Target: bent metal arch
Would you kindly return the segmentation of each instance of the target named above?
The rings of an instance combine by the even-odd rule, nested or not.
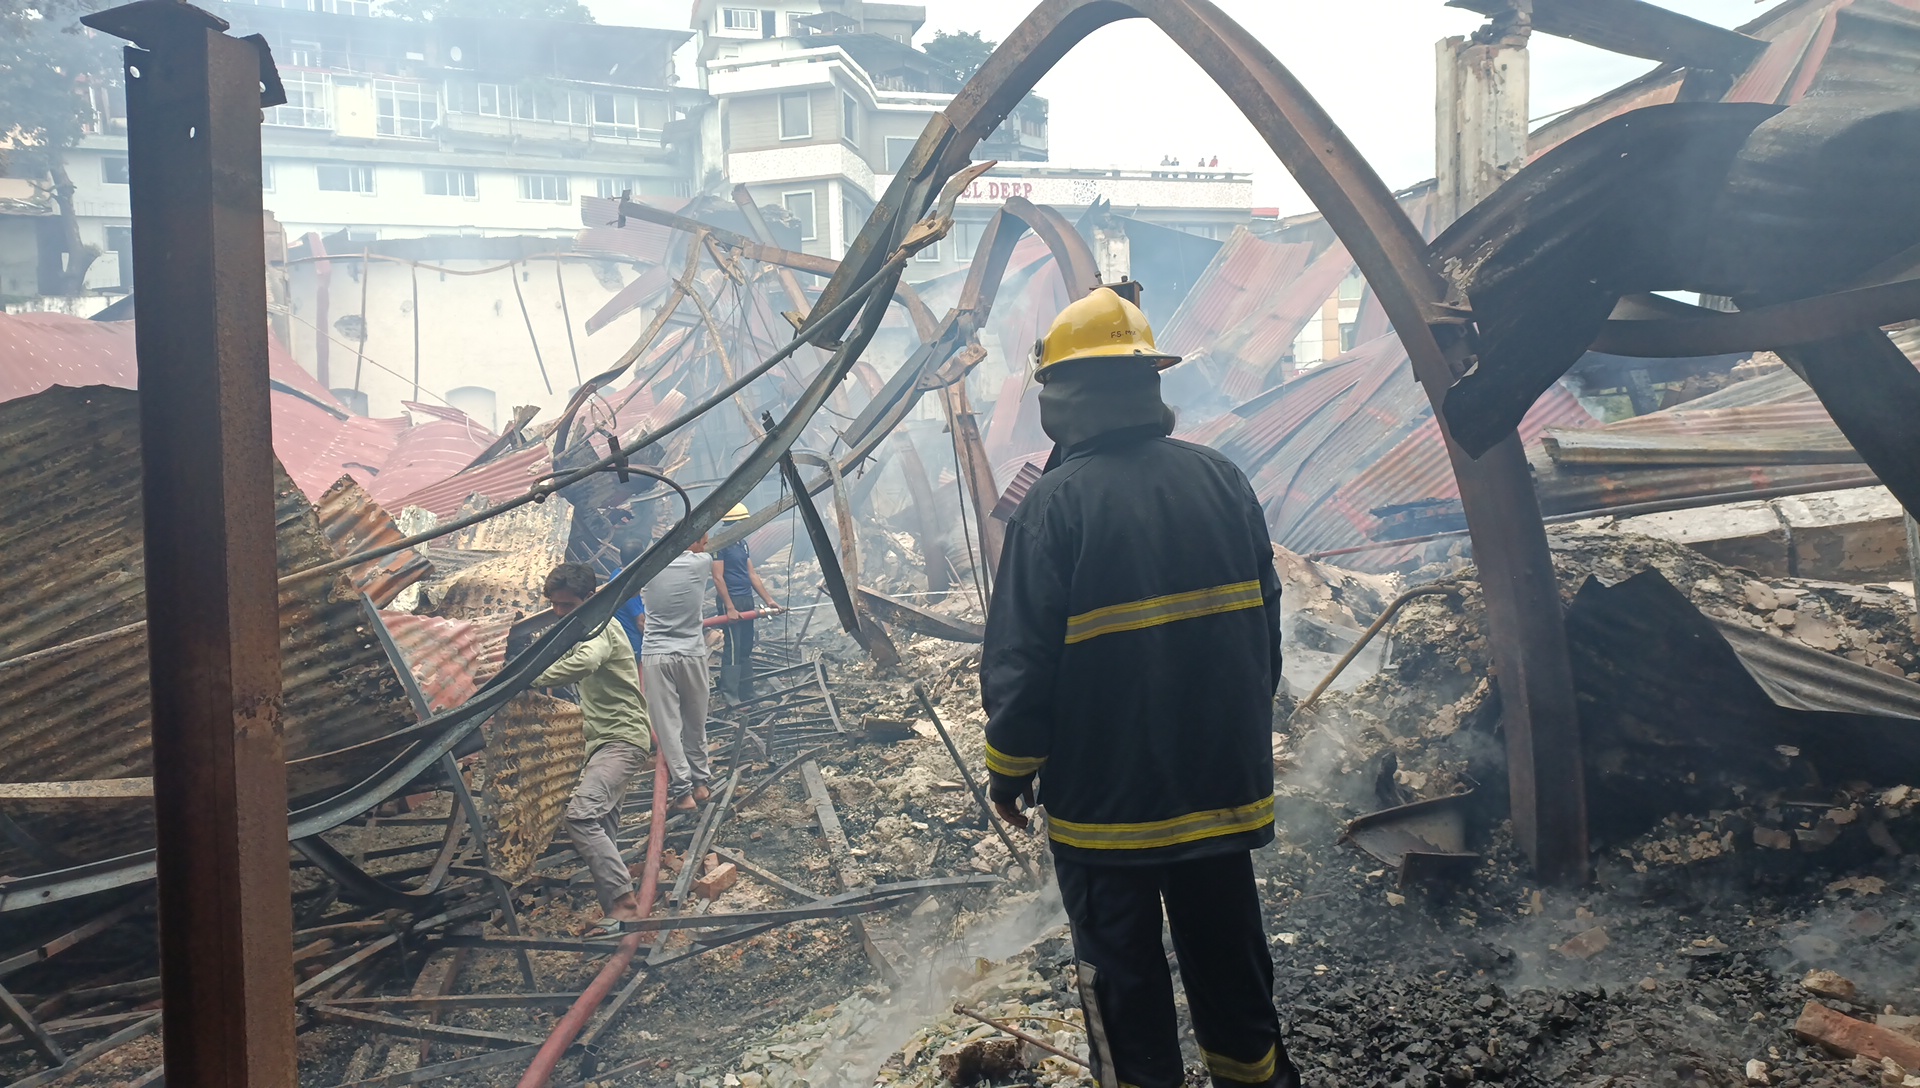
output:
[[[1072,47],[1101,26],[1128,18],[1148,18],[1205,70],[1254,125],[1346,245],[1396,329],[1433,404],[1457,480],[1481,579],[1505,730],[1514,833],[1544,879],[1577,882],[1587,871],[1585,800],[1575,703],[1559,599],[1543,525],[1518,435],[1510,432],[1478,460],[1467,457],[1451,437],[1441,407],[1454,378],[1471,367],[1464,308],[1429,261],[1427,246],[1380,179],[1294,76],[1255,39],[1207,0],[1043,0],[925,131],[814,307],[823,314],[876,271],[949,177],[969,164],[972,150]]]
[[[984,229],[956,306],[938,324],[919,316],[925,309],[911,310],[922,344],[844,431],[846,450],[839,462],[841,472],[850,474],[910,412],[922,394],[939,388],[981,534],[986,567],[996,566],[1003,537],[999,524],[988,515],[999,494],[961,380],[982,354],[964,352],[985,325],[1017,244],[1028,230],[1045,242],[1070,296],[1087,290],[1099,282],[1093,251],[1070,222],[1056,210],[1014,197],[998,210]],[[760,246],[742,250],[744,255],[770,263],[839,277],[844,263]],[[745,537],[793,506],[793,496],[785,496],[715,535],[711,546],[717,549]],[[832,482],[824,472],[806,483],[809,494],[818,494]],[[667,222],[665,213],[647,214],[655,222]],[[816,302],[812,312],[824,312]]]

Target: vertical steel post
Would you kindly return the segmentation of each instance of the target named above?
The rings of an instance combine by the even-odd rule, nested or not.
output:
[[[137,43],[125,50],[134,267],[141,294],[136,333],[141,413],[146,580],[166,1073],[171,1082],[201,1088],[271,1088],[296,1084],[285,763],[283,758],[260,152],[262,86],[278,86],[261,43],[226,36],[226,22],[179,0],[142,0],[88,17],[87,25]]]
[[[1473,532],[1474,559],[1481,576],[1493,657],[1502,704],[1514,837],[1546,881],[1577,884],[1588,878],[1588,827],[1578,721],[1558,586],[1522,444],[1515,433],[1476,461],[1466,457],[1450,437],[1442,409],[1443,387],[1432,397]],[[1526,165],[1530,88],[1528,7],[1518,3],[1474,39],[1448,38],[1437,45],[1437,167],[1440,225],[1449,225]]]

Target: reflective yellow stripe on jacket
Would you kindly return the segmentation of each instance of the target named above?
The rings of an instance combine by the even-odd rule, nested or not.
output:
[[[997,774],[1012,777],[1021,777],[1039,771],[1047,761],[1047,757],[1026,757],[1009,755],[994,748],[990,743],[985,746],[985,762],[989,770]]]
[[[1162,596],[1102,608],[1071,617],[1068,621],[1065,643],[1071,645],[1110,634],[1143,629],[1199,617],[1261,607],[1263,603],[1260,583],[1257,580]]]
[[[1241,1062],[1223,1055],[1201,1048],[1202,1057],[1209,1072],[1216,1077],[1247,1084],[1262,1085],[1272,1080],[1277,1070],[1277,1047],[1270,1047],[1263,1059],[1253,1063]]]
[[[1273,822],[1274,799],[1270,797],[1240,807],[1202,811],[1155,822],[1112,824],[1083,823],[1050,817],[1048,825],[1051,838],[1066,845],[1083,849],[1107,850],[1152,849],[1255,830]]]

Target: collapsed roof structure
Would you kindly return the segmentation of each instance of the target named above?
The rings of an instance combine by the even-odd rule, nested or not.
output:
[[[928,591],[951,574],[991,582],[1004,510],[1031,482],[1046,445],[1022,367],[991,390],[969,379],[990,348],[1013,356],[1060,305],[1098,283],[1091,223],[1015,200],[992,222],[945,315],[898,282],[900,263],[948,227],[952,196],[977,170],[969,153],[1060,53],[1104,21],[1149,16],[1226,85],[1327,216],[1229,239],[1181,298],[1161,336],[1190,362],[1167,381],[1186,437],[1220,447],[1247,468],[1279,544],[1385,571],[1427,562],[1426,540],[1471,534],[1511,757],[1513,817],[1523,846],[1547,875],[1576,876],[1586,865],[1574,680],[1541,519],[1883,483],[1910,508],[1920,492],[1911,420],[1920,387],[1904,336],[1880,331],[1920,313],[1910,277],[1920,220],[1906,195],[1920,113],[1912,104],[1920,3],[1874,0],[1787,3],[1747,28],[1677,45],[1661,70],[1534,133],[1527,167],[1449,226],[1429,189],[1390,194],[1278,61],[1203,0],[1047,0],[928,131],[842,263],[782,250],[752,202],[584,200],[576,253],[631,261],[638,272],[588,323],[589,331],[638,308],[656,316],[615,367],[584,381],[558,419],[518,416],[497,435],[451,409],[410,403],[410,420],[357,417],[281,352],[270,348],[274,449],[285,474],[278,520],[292,836],[330,877],[373,900],[417,904],[311,840],[417,785],[489,720],[525,735],[560,714],[521,695],[538,670],[743,499],[757,508],[715,544],[755,535],[762,554],[797,541],[787,509],[819,525],[810,495],[827,492],[849,513],[884,464],[905,483]],[[0,780],[48,787],[4,823],[0,909],[40,908],[151,880],[148,825],[112,807],[143,804],[138,502],[132,333],[125,323],[3,319],[10,508],[61,507],[57,525],[104,577],[76,578],[51,547],[25,562],[0,664],[5,720],[37,723],[0,737]],[[538,605],[529,576],[562,556],[624,571],[586,610],[542,631],[517,625]],[[1367,278],[1351,351],[1305,370],[1288,358],[1301,329],[1355,271]],[[846,630],[879,659],[888,624],[938,623],[861,589],[857,577],[834,592]],[[907,425],[931,393],[952,437],[952,473],[928,476]],[[524,534],[501,548],[455,534],[531,508]],[[1535,0],[1534,30],[1596,34],[1567,4]],[[1590,409],[1596,386],[1629,388],[1636,416],[1605,422]],[[541,766],[524,787],[551,835],[553,768]],[[1791,370],[1736,381],[1734,360],[1774,350]],[[429,573],[442,577],[418,612],[380,611]],[[884,333],[904,346],[890,374],[861,358]],[[62,683],[105,675],[92,703],[61,702]],[[10,556],[46,547],[46,524],[23,521]],[[1688,291],[1729,300],[1727,311],[1689,307],[1654,292]],[[858,532],[848,527],[825,564],[857,567]],[[543,847],[531,831],[514,865],[530,873]],[[628,563],[629,533],[653,544]],[[960,521],[963,549],[941,527]]]

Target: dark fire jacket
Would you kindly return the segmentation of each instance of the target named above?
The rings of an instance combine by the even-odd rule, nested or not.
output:
[[[1205,447],[1161,437],[1152,427],[1103,434],[1070,450],[1036,482],[1009,522],[986,632],[982,682],[992,794],[997,801],[1015,797],[1037,776],[1055,853],[1092,865],[1159,863],[1258,847],[1273,839],[1272,706],[1280,675],[1280,589],[1263,513],[1245,476],[1226,456]]]

